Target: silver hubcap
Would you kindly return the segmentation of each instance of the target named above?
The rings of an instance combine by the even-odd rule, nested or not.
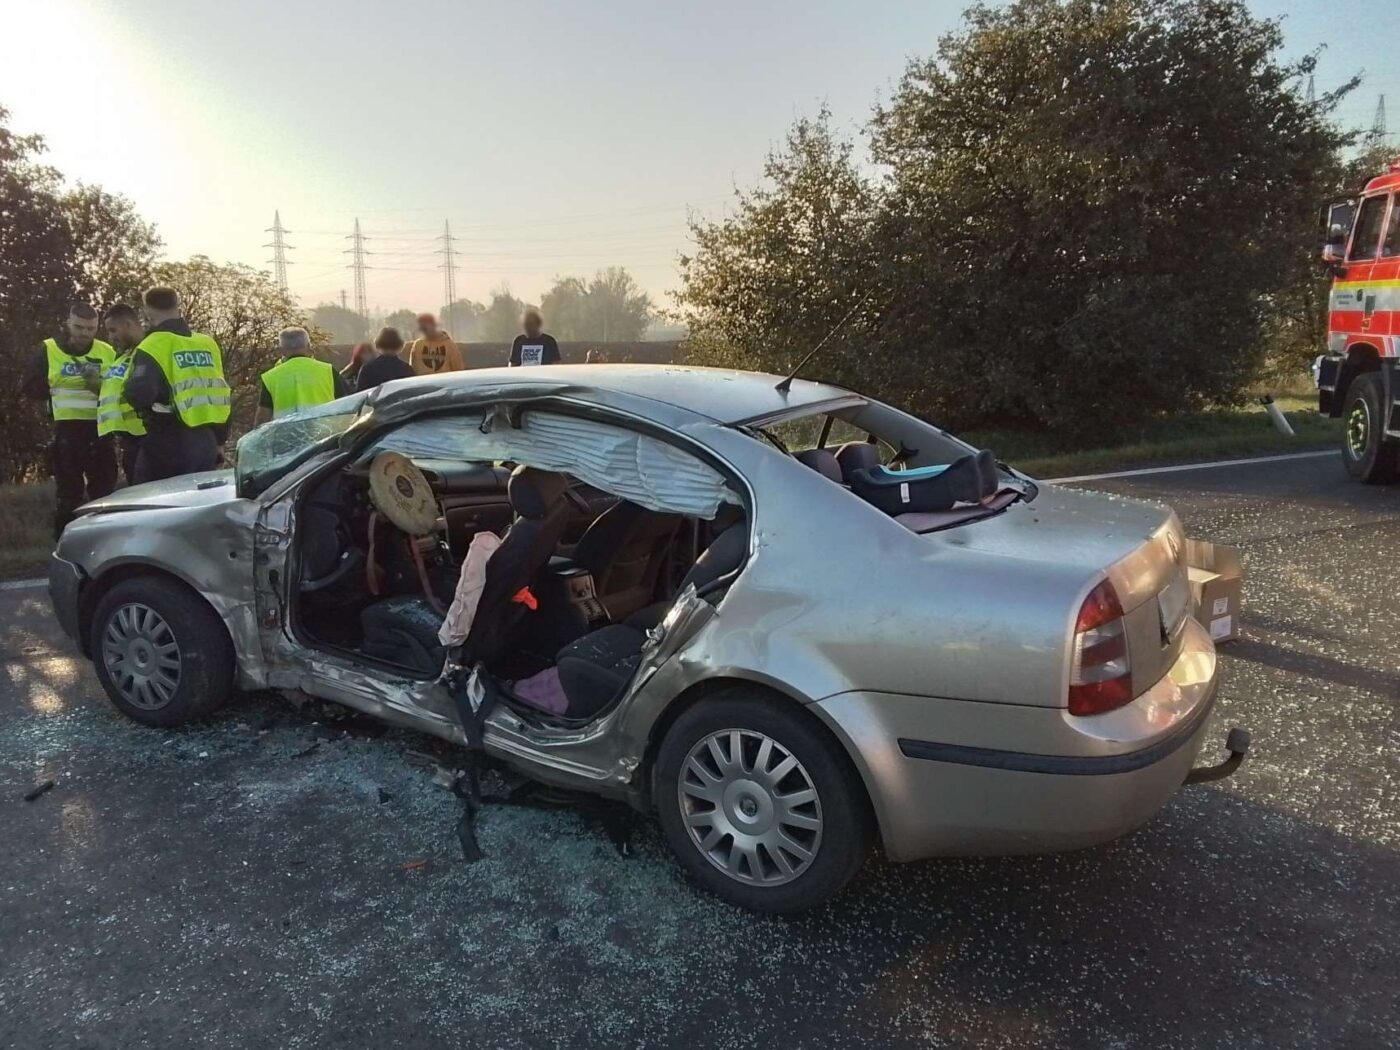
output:
[[[777,886],[799,877],[813,862],[820,846],[823,824],[820,800],[813,781],[798,759],[778,741],[754,730],[730,729],[708,735],[693,746],[683,764],[677,793],[683,819],[694,844],[713,865],[738,882]]]
[[[133,603],[119,607],[108,623],[102,642],[102,656],[108,676],[124,700],[135,707],[147,710],[158,710],[170,703],[179,684],[181,663],[178,645],[169,626],[160,615],[146,605]]]

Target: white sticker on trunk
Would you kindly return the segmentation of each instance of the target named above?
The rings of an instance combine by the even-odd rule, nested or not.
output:
[[[1214,600],[1212,611],[1212,616],[1222,616],[1228,613],[1229,609],[1229,600],[1227,596]]]
[[[1211,620],[1209,631],[1212,639],[1218,640],[1227,638],[1232,634],[1233,620],[1232,616],[1225,616]]]

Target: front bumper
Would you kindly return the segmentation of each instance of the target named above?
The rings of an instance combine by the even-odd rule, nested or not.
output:
[[[50,559],[48,576],[50,601],[56,618],[66,634],[82,646],[80,623],[80,591],[85,575],[78,566],[53,554]]]
[[[1213,644],[1200,625],[1188,620],[1180,654],[1168,673],[1134,702],[1108,714],[1078,719],[1063,709],[862,692],[844,693],[812,705],[847,746],[866,784],[879,822],[886,854],[899,862],[940,855],[1030,853],[1079,848],[1115,838],[1148,821],[1187,779],[1202,744],[1215,695],[1217,666]]]

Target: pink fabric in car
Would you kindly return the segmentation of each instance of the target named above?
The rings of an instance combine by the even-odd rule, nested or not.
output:
[[[567,709],[567,699],[561,684],[557,667],[551,667],[527,678],[515,682],[512,687],[512,691],[517,698],[535,708],[556,715],[564,715]]]
[[[482,529],[473,537],[461,570],[451,605],[448,609],[438,633],[439,642],[446,647],[460,645],[468,636],[484,587],[487,562],[504,541],[488,530]]]

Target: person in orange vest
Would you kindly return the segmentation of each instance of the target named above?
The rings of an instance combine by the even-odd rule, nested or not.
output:
[[[450,371],[464,370],[465,366],[463,355],[448,333],[439,327],[436,318],[430,313],[422,313],[416,318],[421,336],[410,345],[409,362],[415,375],[432,375]]]
[[[112,493],[116,483],[116,459],[111,437],[98,434],[97,415],[102,373],[115,356],[111,345],[96,339],[99,322],[97,313],[91,305],[79,302],[70,307],[63,335],[45,340],[37,350],[21,385],[23,394],[32,400],[45,400],[54,426],[49,458],[56,489],[54,533],[57,538],[80,504]]]
[[[260,376],[260,400],[254,416],[254,427],[267,418],[274,418],[304,408],[323,404],[352,392],[344,377],[330,364],[316,359],[313,353],[309,333],[302,327],[288,327],[279,334],[279,346],[283,360]]]

